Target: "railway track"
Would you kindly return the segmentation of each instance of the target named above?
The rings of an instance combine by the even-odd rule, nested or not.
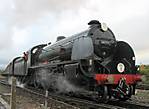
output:
[[[42,102],[46,99],[50,102],[50,101],[54,101],[57,104],[68,109],[70,108],[71,109],[134,109],[132,108],[139,109],[148,109],[149,107],[149,106],[146,106],[142,104],[136,103],[136,104],[132,102],[127,102],[115,101],[111,101],[106,104],[102,103],[98,103],[93,101],[77,98],[73,97],[60,95],[52,93],[51,94],[50,92],[48,97],[49,98],[45,98],[44,91],[40,89],[41,90],[36,90],[32,88],[32,89],[17,87],[17,94],[20,95],[26,95],[36,99],[37,98],[41,98],[38,101],[44,103]],[[4,81],[0,81],[0,84],[4,85],[8,87],[10,87],[10,85],[6,84]]]
[[[139,89],[145,90],[149,90],[149,85],[145,84],[140,84],[142,85],[137,85],[136,88]]]
[[[124,109],[124,108],[116,106],[108,105],[104,104],[100,104],[94,103],[90,101],[78,99],[67,97],[49,94],[49,96],[47,99],[45,96],[42,91],[42,94],[40,89],[40,91],[38,90],[34,91],[36,90],[25,88],[17,87],[17,95],[23,95],[21,94],[28,96],[30,96],[32,98],[40,98],[39,102],[40,102],[44,103],[43,102],[46,98],[50,103],[50,101],[54,101],[57,105],[61,105],[61,108],[74,109]],[[11,86],[3,81],[0,81],[0,84],[7,86],[5,87],[9,87]]]
[[[115,105],[128,109],[149,109],[149,105],[143,104],[138,102],[128,101],[130,100],[126,101],[120,101],[114,100],[107,103],[110,104]]]
[[[114,106],[114,107],[111,105],[101,104],[97,104],[93,102],[85,100],[73,98],[71,97],[61,96],[49,94],[49,98],[47,99],[51,99],[51,98],[55,100],[64,102],[65,103],[75,107],[79,109],[125,109],[123,108],[118,106]],[[37,92],[33,92],[35,94],[39,94]],[[43,93],[42,96],[44,96]]]

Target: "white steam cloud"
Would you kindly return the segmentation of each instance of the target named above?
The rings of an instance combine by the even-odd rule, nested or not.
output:
[[[49,90],[47,89],[51,88],[58,93],[73,92],[79,91],[84,90],[80,88],[75,86],[76,85],[69,83],[71,82],[66,79],[66,76],[63,75],[63,73],[50,71],[51,70],[44,68],[46,69],[39,69],[36,73],[36,78],[38,85],[41,85],[45,90]]]

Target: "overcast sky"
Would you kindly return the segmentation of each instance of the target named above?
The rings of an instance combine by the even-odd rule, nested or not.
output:
[[[21,55],[25,51],[34,46],[38,44],[51,42],[55,42],[57,36],[62,35],[67,37],[79,32],[88,28],[87,24],[90,20],[95,19],[99,20],[101,22],[105,22],[108,26],[114,33],[118,41],[119,40],[123,40],[128,42],[132,47],[134,49],[137,61],[137,64],[143,63],[144,64],[149,64],[149,0],[0,0],[0,67],[5,67],[7,63],[8,63],[15,57]]]

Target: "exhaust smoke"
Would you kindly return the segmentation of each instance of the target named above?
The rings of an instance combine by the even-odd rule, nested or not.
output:
[[[51,89],[57,92],[58,93],[62,93],[75,92],[83,90],[83,89],[80,88],[75,86],[75,85],[70,83],[63,74],[64,73],[60,73],[59,71],[59,73],[52,71],[48,69],[42,69],[38,70],[38,72],[36,76],[36,79],[38,83],[39,84],[46,90]]]
[[[16,79],[16,86],[23,88],[25,87],[25,84],[23,84],[19,81]],[[9,77],[8,80],[8,84],[12,85],[12,77]]]

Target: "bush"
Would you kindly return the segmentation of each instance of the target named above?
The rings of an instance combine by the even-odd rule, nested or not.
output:
[[[148,84],[149,84],[149,65],[145,65],[143,70],[140,71],[141,74],[146,76],[146,80],[145,83]]]

